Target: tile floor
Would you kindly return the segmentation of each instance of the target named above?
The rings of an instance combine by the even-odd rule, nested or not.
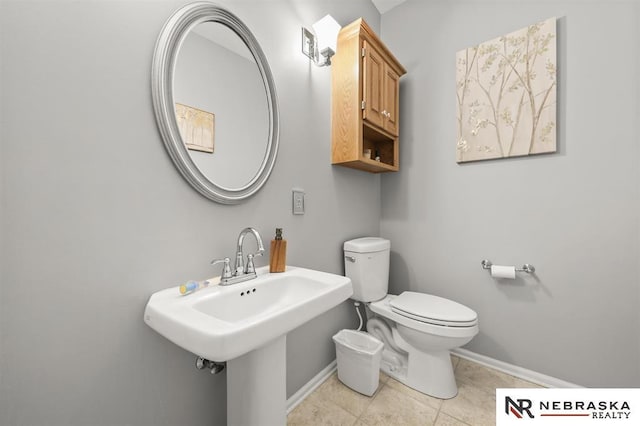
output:
[[[458,425],[483,426],[495,424],[495,388],[540,387],[533,384],[467,360],[451,356],[459,391],[457,397],[447,400],[442,400],[422,394],[381,373],[379,388],[371,398],[351,390],[340,382],[335,372],[288,415],[288,426],[345,425],[363,426],[392,425],[435,425],[439,426]]]

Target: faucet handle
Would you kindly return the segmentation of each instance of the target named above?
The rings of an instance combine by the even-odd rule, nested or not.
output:
[[[220,259],[215,259],[210,262],[211,265],[215,265],[219,263],[224,263],[223,270],[222,268],[221,280],[230,278],[233,276],[230,265],[230,259],[227,257]]]
[[[252,254],[248,254],[247,257],[247,261],[244,272],[246,274],[250,274],[255,273],[254,255]]]
[[[245,274],[250,273],[255,273],[255,270],[254,257],[261,256],[265,255],[264,254],[264,250],[260,250],[255,253],[247,255],[247,262],[245,266],[244,271]]]

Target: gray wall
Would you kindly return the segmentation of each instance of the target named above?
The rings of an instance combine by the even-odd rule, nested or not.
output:
[[[313,66],[300,52],[300,25],[309,26],[330,11],[343,24],[362,16],[379,29],[379,15],[369,1],[270,1],[222,1],[252,29],[270,61],[279,95],[281,116],[281,147],[274,173],[260,194],[238,206],[220,206],[200,196],[181,178],[164,149],[153,116],[150,88],[150,67],[155,39],[168,16],[186,1],[89,1],[0,2],[0,171],[0,230],[2,238],[0,246],[0,424],[7,425],[125,425],[208,425],[225,423],[225,375],[214,376],[194,370],[194,356],[175,346],[143,324],[142,313],[149,294],[189,279],[202,279],[219,274],[207,264],[212,258],[232,255],[239,230],[254,225],[269,241],[276,226],[283,227],[289,243],[288,263],[342,274],[341,244],[346,238],[379,233],[380,178],[376,176],[330,165],[330,70]],[[288,335],[288,390],[289,396],[335,358],[331,334],[358,323],[352,308],[347,302]],[[307,190],[306,216],[291,216],[291,188],[295,186]]]
[[[594,387],[640,387],[639,230],[639,177],[640,91],[640,1],[428,1],[411,0],[382,16],[382,38],[408,70],[401,87],[401,172],[381,178],[381,234],[392,240],[391,286],[394,291],[419,290],[455,299],[479,312],[481,333],[466,347],[472,351],[582,385]],[[455,52],[553,16],[558,17],[558,153],[549,155],[457,165],[455,161]],[[484,257],[498,264],[519,265],[532,262],[537,268],[537,278],[527,277],[505,283],[494,280],[479,265]]]

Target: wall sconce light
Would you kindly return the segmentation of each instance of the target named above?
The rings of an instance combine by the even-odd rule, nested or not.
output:
[[[313,32],[303,27],[302,30],[302,52],[314,62],[318,66],[326,66],[331,65],[331,57],[336,53],[337,37],[341,27],[331,15],[327,15],[312,25]]]

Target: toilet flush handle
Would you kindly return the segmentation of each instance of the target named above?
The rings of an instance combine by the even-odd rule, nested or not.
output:
[[[353,256],[345,256],[345,259],[353,263],[357,262],[356,261],[356,258]]]

